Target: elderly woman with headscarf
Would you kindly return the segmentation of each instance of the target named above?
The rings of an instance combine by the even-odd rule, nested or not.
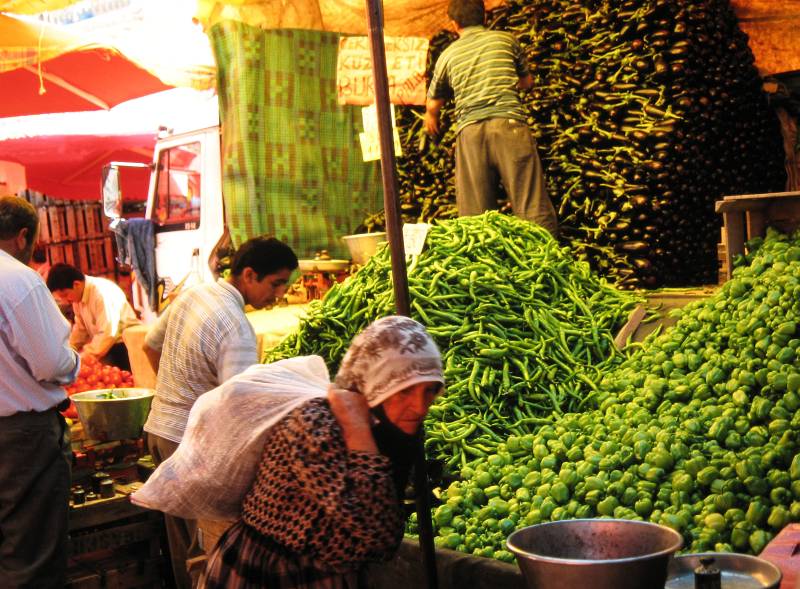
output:
[[[255,482],[243,501],[241,519],[221,537],[209,558],[200,586],[208,588],[356,588],[359,569],[367,562],[390,559],[400,544],[405,526],[400,500],[413,460],[415,436],[433,400],[444,384],[440,352],[422,325],[407,317],[388,317],[374,322],[353,340],[327,397],[309,400],[282,419],[269,431]]]

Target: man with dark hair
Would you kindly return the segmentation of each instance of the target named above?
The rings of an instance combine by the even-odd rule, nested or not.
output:
[[[57,301],[62,304],[71,303],[74,314],[74,322],[69,342],[84,358],[91,357],[107,364],[111,364],[125,370],[130,370],[130,362],[127,350],[122,340],[122,333],[127,328],[140,323],[124,292],[117,284],[104,278],[88,276],[76,267],[62,263],[53,265],[48,275],[47,284]]]
[[[150,414],[144,428],[148,435],[148,447],[157,465],[171,456],[182,439],[190,411],[197,398],[258,361],[256,335],[243,310],[246,304],[259,310],[283,295],[293,270],[298,267],[297,257],[289,246],[274,238],[258,237],[245,242],[233,255],[229,277],[210,284],[200,284],[179,295],[167,308],[145,338],[145,352],[157,373],[156,392]],[[174,575],[179,588],[190,587],[196,571],[187,571],[187,560],[203,554],[196,541],[196,521],[165,516]]]
[[[79,367],[79,357],[68,343],[69,325],[59,310],[41,277],[28,265],[38,233],[38,216],[33,206],[23,199],[12,196],[0,197],[0,376],[0,482],[0,587],[62,588],[66,582],[68,514],[71,467],[71,451],[68,428],[58,409],[65,409],[67,397],[63,386],[75,381]]]
[[[50,265],[47,258],[47,253],[44,246],[36,246],[33,251],[32,258],[28,265],[31,267],[46,281],[51,266]]]
[[[555,211],[547,194],[535,140],[526,122],[526,115],[518,94],[518,89],[529,90],[533,82],[524,53],[516,39],[509,33],[484,29],[484,0],[451,0],[447,11],[460,38],[444,50],[437,61],[429,88],[426,106],[425,124],[428,134],[437,135],[440,130],[440,112],[448,96],[454,94],[456,127],[456,193],[459,215],[475,215],[496,208],[501,180],[516,216],[538,223],[554,235],[559,231]]]

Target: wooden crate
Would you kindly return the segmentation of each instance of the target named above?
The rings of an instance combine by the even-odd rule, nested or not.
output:
[[[67,205],[65,208],[65,214],[66,234],[68,239],[76,239],[79,235],[77,231],[77,222],[78,210],[75,205]]]
[[[783,577],[779,589],[796,589],[798,580],[800,576],[800,535],[800,524],[788,524],[766,547],[758,556],[772,563],[780,569]]]
[[[89,270],[90,274],[95,275],[103,273],[107,271],[104,248],[102,239],[91,239],[89,242],[89,253],[90,257]]]
[[[63,206],[57,205],[59,206],[51,206],[47,207],[50,239],[51,242],[59,242],[67,240],[65,211]]]
[[[48,257],[51,264],[65,263],[64,246],[60,244],[50,244],[48,247]]]
[[[767,228],[771,226],[788,233],[800,227],[800,192],[783,192],[777,193],[726,196],[715,204],[715,211],[723,215],[723,234],[722,243],[725,247],[724,269],[726,276],[730,278],[733,268],[733,260],[737,255],[746,253],[745,243],[755,237],[764,236]]]
[[[75,243],[75,247],[77,254],[77,266],[85,273],[89,273],[90,264],[89,243],[85,240],[80,240]]]
[[[64,589],[103,589],[103,579],[100,574],[82,565],[69,568],[67,575],[67,581]]]
[[[65,263],[76,266],[76,254],[75,250],[74,243],[68,242],[63,244],[64,259]]]
[[[41,206],[37,210],[39,221],[39,241],[45,244],[49,243],[51,241],[51,237],[49,227],[49,220],[47,207]]]
[[[108,236],[103,239],[103,244],[105,263],[107,271],[112,271],[116,266],[114,243],[113,244],[114,237]]]
[[[83,211],[86,230],[85,235],[88,237],[99,237],[103,235],[103,230],[100,207],[98,204],[85,204],[83,207]]]

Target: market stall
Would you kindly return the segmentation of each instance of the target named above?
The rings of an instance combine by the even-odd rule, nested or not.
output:
[[[648,339],[615,337],[639,304],[653,323],[654,310],[643,292],[618,288],[676,284],[715,283],[719,221],[712,203],[724,194],[781,190],[785,179],[781,141],[748,45],[729,2],[571,2],[552,1],[502,5],[490,14],[490,27],[516,32],[536,65],[537,89],[529,101],[529,123],[541,140],[551,188],[564,221],[566,242],[560,244],[540,228],[498,213],[453,220],[450,143],[433,144],[422,135],[418,109],[398,110],[405,158],[398,160],[401,211],[407,221],[433,221],[419,253],[407,258],[388,206],[391,246],[383,248],[351,277],[319,293],[321,301],[307,308],[279,309],[263,317],[270,323],[280,314],[280,326],[265,345],[266,361],[319,353],[333,372],[352,337],[371,321],[398,308],[425,324],[443,352],[447,389],[429,412],[425,444],[429,460],[440,586],[523,587],[506,539],[516,530],[574,519],[644,521],[678,533],[685,551],[761,555],[783,528],[800,520],[800,447],[794,433],[800,415],[800,376],[797,371],[800,242],[775,233],[732,253],[743,253],[726,284],[692,300]],[[220,6],[206,14],[215,31],[218,52],[255,33],[231,20],[267,22],[257,8]],[[370,569],[375,586],[422,585],[419,550],[407,539],[394,563]],[[416,11],[395,5],[387,15],[387,31],[409,17],[430,35],[440,30],[443,7],[429,4]],[[351,29],[330,23],[348,10],[320,3],[318,10],[281,12],[280,19],[296,17],[308,28]],[[241,229],[263,221],[249,205],[234,211]],[[442,32],[431,43],[434,58],[453,38]],[[139,349],[144,330],[128,333],[132,348]],[[273,162],[272,179],[286,172],[283,160]],[[299,203],[304,214],[315,214],[312,198]],[[410,516],[407,534],[419,534],[418,518]],[[299,144],[312,126],[311,117],[299,128]],[[382,228],[380,216],[369,215],[364,225]],[[393,178],[384,176],[384,189],[391,197]],[[227,142],[229,157],[236,159],[235,142]]]

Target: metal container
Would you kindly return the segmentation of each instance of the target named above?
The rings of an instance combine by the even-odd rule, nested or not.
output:
[[[670,528],[646,522],[612,519],[577,519],[551,522],[524,528],[513,533],[507,540],[508,549],[514,553],[529,589],[654,589],[663,587],[667,576],[667,567],[672,554],[682,547],[682,536]]]
[[[699,553],[678,556],[673,559],[669,566],[666,589],[695,589],[695,578],[694,571],[700,564],[700,559],[709,557],[714,559],[714,566],[721,571],[721,585],[723,589],[777,589],[780,585],[782,575],[780,570],[773,564],[763,559],[748,555],[729,553]]]
[[[316,272],[340,272],[348,269],[350,265],[349,260],[321,259],[302,259],[298,261],[298,267],[301,273]]]
[[[82,392],[71,396],[87,437],[94,440],[105,441],[137,438],[141,435],[143,426],[149,413],[154,390],[143,388],[121,388],[119,389],[105,389]]]
[[[386,241],[387,237],[385,232],[375,232],[373,233],[368,233],[343,236],[342,239],[348,247],[353,263],[360,265],[364,265],[375,252],[379,244]]]

